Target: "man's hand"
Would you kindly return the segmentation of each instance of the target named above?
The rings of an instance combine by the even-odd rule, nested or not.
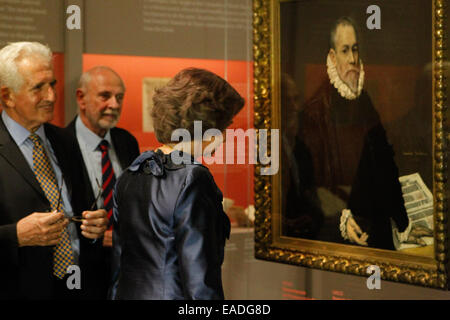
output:
[[[85,211],[82,213],[83,221],[81,225],[81,232],[84,237],[91,239],[97,239],[103,237],[105,231],[107,227],[109,221],[107,217],[107,213],[104,209],[100,209],[95,211]]]
[[[52,212],[41,213],[39,212],[33,213],[18,221],[17,226],[17,234],[19,247],[28,246],[50,246],[55,245],[59,242],[62,232],[69,222],[67,218],[64,218],[63,213],[54,211]]]
[[[103,246],[106,247],[112,247],[112,230],[106,230],[104,234],[103,242]]]
[[[348,236],[350,241],[358,244],[364,246],[368,246],[367,240],[368,238],[368,234],[362,231],[359,226],[354,219],[350,216],[347,221],[346,227]]]

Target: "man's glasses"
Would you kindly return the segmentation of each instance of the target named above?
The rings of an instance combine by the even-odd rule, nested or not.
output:
[[[97,178],[96,179],[96,183],[98,188],[98,192],[97,195],[90,208],[89,211],[93,211],[96,205],[102,194],[102,189],[99,182]],[[73,216],[68,219],[72,221],[75,222],[81,222],[85,219],[81,216],[77,215],[78,216]]]
[[[59,190],[58,202],[57,203],[56,211],[60,211],[60,209],[62,198],[62,191],[64,183],[64,181],[63,179],[60,187]],[[65,212],[63,212],[65,217],[69,219],[70,220],[75,221],[77,221],[72,219],[75,217],[70,217],[65,214]]]
[[[97,183],[98,191],[97,195],[89,210],[89,211],[93,211],[96,205],[102,194],[102,188],[99,183],[97,178],[95,178],[95,182]],[[80,215],[70,217],[66,215],[67,219],[68,219],[73,222],[83,222],[84,218],[82,216],[78,216]],[[64,183],[64,179],[63,181],[60,188],[59,189],[58,206],[56,207],[59,209],[60,204],[61,206],[61,200],[62,190]]]
[[[96,197],[90,208],[90,211],[92,211],[95,207],[102,194],[102,190],[103,191],[101,186],[97,178],[96,179],[96,183],[98,188],[98,192]]]

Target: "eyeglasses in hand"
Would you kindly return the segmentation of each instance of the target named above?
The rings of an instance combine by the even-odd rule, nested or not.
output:
[[[96,179],[96,183],[98,188],[98,192],[97,195],[90,208],[89,211],[93,211],[96,205],[102,194],[102,189],[99,182],[97,178]],[[70,219],[71,221],[76,222],[81,222],[84,220],[83,217],[78,215],[79,216],[72,216]]]

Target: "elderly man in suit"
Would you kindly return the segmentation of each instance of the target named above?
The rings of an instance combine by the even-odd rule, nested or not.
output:
[[[56,81],[53,70],[52,54],[49,48],[37,42],[16,42],[8,45],[0,50],[0,98],[3,110],[0,116],[0,292],[0,298],[12,299],[97,298],[97,258],[101,242],[96,240],[102,237],[108,223],[107,215],[105,210],[88,211],[79,191],[82,187],[77,174],[78,161],[74,153],[74,144],[59,128],[47,123],[52,120],[56,95]],[[71,280],[71,270],[80,270],[81,283],[75,287],[68,285]],[[83,218],[81,225],[71,220],[74,215]],[[70,266],[79,266],[74,269]]]
[[[127,131],[116,127],[122,110],[125,91],[125,86],[120,76],[111,68],[104,66],[97,66],[82,74],[76,94],[79,108],[79,114],[68,126],[66,130],[77,142],[77,153],[83,159],[82,164],[83,169],[81,175],[84,182],[87,187],[84,194],[85,199],[90,203],[95,203],[96,208],[105,208],[110,219],[112,212],[112,193],[115,182],[123,170],[127,168],[139,154],[137,139]],[[112,231],[111,226],[105,233],[103,243],[104,247],[102,255],[105,265],[104,289],[107,290],[110,279],[110,274],[112,238]]]

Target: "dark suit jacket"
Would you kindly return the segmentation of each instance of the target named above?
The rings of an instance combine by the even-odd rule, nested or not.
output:
[[[138,143],[135,137],[125,130],[120,128],[112,128],[110,131],[113,144],[118,158],[122,168],[124,170],[131,164],[134,159],[138,157],[140,153]],[[64,129],[74,141],[76,146],[75,148],[77,158],[80,159],[80,164],[82,168],[79,176],[82,181],[81,183],[85,186],[83,192],[83,199],[90,207],[95,200],[95,196],[93,192],[86,167],[82,157],[81,151],[76,136],[76,125],[75,127],[76,118]],[[98,289],[101,293],[101,299],[106,299],[107,295],[107,292],[111,282],[111,249],[106,247],[102,248],[101,252],[97,258],[101,260],[103,277]]]
[[[0,117],[0,299],[55,299],[54,280],[52,274],[52,247],[18,247],[16,225],[19,220],[34,212],[45,212],[50,210],[50,204],[36,179],[34,174],[20,150],[8,132]],[[62,129],[49,124],[44,124],[45,131],[54,151],[70,195],[72,207],[75,214],[79,214],[88,207],[83,200],[82,191],[83,186],[79,178],[79,161],[75,153],[73,140],[65,134]],[[92,243],[94,241],[84,238],[79,232],[80,246],[81,290],[77,293],[84,298],[98,298],[97,286],[98,264],[98,253],[100,249],[101,242]]]

